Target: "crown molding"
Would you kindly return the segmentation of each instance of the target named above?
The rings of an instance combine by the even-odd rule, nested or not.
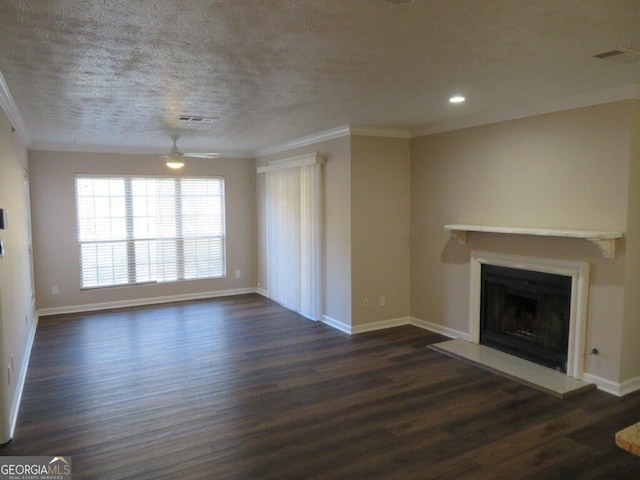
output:
[[[28,146],[30,142],[30,138],[23,119],[15,103],[1,72],[0,73],[0,107],[5,113],[8,119],[18,134],[22,142],[26,146]]]
[[[297,148],[314,144],[319,142],[347,136],[351,134],[349,126],[342,126],[337,128],[330,130],[307,136],[279,144],[263,148],[255,151],[253,156],[257,157],[261,157],[273,154],[280,153]]]
[[[512,108],[466,116],[432,123],[411,129],[411,138],[461,129],[544,114],[631,99],[640,99],[640,84],[613,88],[564,98],[516,106]]]
[[[29,150],[40,151],[70,152],[87,153],[106,153],[119,154],[142,155],[148,154],[151,155],[159,155],[167,153],[168,149],[162,149],[155,147],[143,147],[103,145],[92,145],[43,142],[38,142],[29,146]]]
[[[411,131],[407,129],[394,128],[374,127],[350,127],[350,131],[351,135],[379,137],[392,138],[411,139]]]
[[[376,127],[353,127],[346,125],[334,129],[303,137],[287,142],[261,149],[254,152],[254,157],[261,157],[273,154],[280,153],[297,148],[312,145],[324,141],[352,135],[394,138],[402,138],[407,139],[411,138],[411,132],[407,129]]]
[[[117,146],[109,145],[93,145],[71,144],[49,143],[36,143],[30,146],[28,150],[41,151],[70,152],[81,153],[97,153],[127,155],[162,155],[167,153],[168,149],[164,148],[152,147]],[[251,152],[239,151],[219,151],[220,156],[217,158],[255,158]],[[194,150],[193,153],[199,153]]]

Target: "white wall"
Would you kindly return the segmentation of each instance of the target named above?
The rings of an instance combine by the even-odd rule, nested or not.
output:
[[[8,222],[6,228],[0,231],[0,238],[4,244],[5,255],[0,260],[0,385],[0,444],[8,441],[17,416],[22,386],[26,373],[31,344],[35,333],[36,321],[33,299],[31,265],[29,251],[30,240],[29,209],[27,203],[25,176],[27,165],[27,151],[16,133],[12,133],[12,127],[4,114],[0,110],[0,208],[6,209]]]
[[[80,290],[79,265],[76,222],[75,189],[75,173],[148,174],[168,175],[173,174],[157,156],[59,152],[30,151],[31,186],[37,303],[38,309],[48,313],[74,310],[117,303],[129,303],[162,297],[205,296],[256,288],[255,172],[253,159],[201,159],[189,158],[179,175],[223,176],[225,180],[226,210],[227,274],[226,278],[173,282],[149,285],[86,290]],[[241,279],[235,279],[235,270],[241,270]],[[58,295],[52,294],[52,286],[58,286]]]

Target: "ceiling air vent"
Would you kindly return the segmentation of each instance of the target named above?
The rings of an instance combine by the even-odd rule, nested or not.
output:
[[[619,48],[604,52],[594,55],[594,57],[616,63],[623,64],[627,64],[636,62],[640,62],[640,52],[624,48]]]
[[[211,124],[215,122],[219,118],[213,117],[192,116],[190,115],[180,115],[177,121],[190,124]]]

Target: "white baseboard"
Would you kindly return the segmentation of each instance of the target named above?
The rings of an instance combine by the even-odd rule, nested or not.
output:
[[[640,377],[635,377],[635,378],[625,381],[620,384],[620,397],[634,392],[640,390]]]
[[[391,319],[366,324],[358,325],[351,327],[351,334],[357,334],[374,331],[401,326],[409,324],[409,317],[403,317],[399,318]]]
[[[597,385],[598,389],[610,394],[621,397],[634,392],[640,389],[640,376],[620,383],[611,381],[588,373],[583,373],[583,380]]]
[[[256,288],[255,291],[255,293],[259,294],[267,298],[270,298],[268,294],[268,291],[262,288]]]
[[[617,396],[621,396],[620,389],[620,384],[598,376],[590,374],[585,372],[582,377],[582,381],[583,380],[590,383],[594,383],[598,388],[598,389],[610,394]]]
[[[468,333],[463,332],[430,322],[413,317],[409,317],[409,321],[410,324],[448,337],[453,339],[460,338],[464,340],[469,341],[469,337]]]
[[[350,325],[344,323],[330,317],[323,315],[321,321],[326,324],[336,329],[348,334],[352,333]]]
[[[195,300],[252,293],[259,293],[256,288],[244,288],[236,289],[204,292],[198,293],[167,296],[146,298],[129,300],[90,304],[62,307],[45,308],[38,310],[37,315],[42,316],[77,313],[104,310],[168,303],[184,301]]]
[[[321,321],[326,324],[334,328],[350,335],[354,335],[372,331],[381,330],[409,324],[409,317],[405,317],[387,320],[354,326],[349,325],[327,316],[323,315]]]
[[[403,317],[376,322],[353,326],[344,323],[330,317],[323,315],[322,322],[345,333],[352,334],[357,334],[411,324],[417,327],[452,338],[460,338],[468,341],[468,334],[464,332],[459,331],[413,317]]]
[[[20,405],[26,379],[31,353],[35,338],[38,322],[38,316],[35,310],[35,304],[34,306],[32,316],[31,328],[28,335],[24,358],[22,360],[21,369],[18,376],[16,378],[17,383],[16,390],[16,394],[11,405],[9,421],[9,439],[14,438],[13,437],[17,423]]]

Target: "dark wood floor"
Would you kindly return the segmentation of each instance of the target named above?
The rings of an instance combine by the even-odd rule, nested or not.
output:
[[[100,313],[42,318],[38,328],[14,440],[0,448],[0,455],[72,455],[74,479],[432,479],[640,479],[640,458],[616,448],[613,433],[640,420],[640,392],[620,399],[596,390],[569,400],[559,400],[424,348],[445,338],[410,326],[352,336],[304,319],[259,296],[244,296]]]

